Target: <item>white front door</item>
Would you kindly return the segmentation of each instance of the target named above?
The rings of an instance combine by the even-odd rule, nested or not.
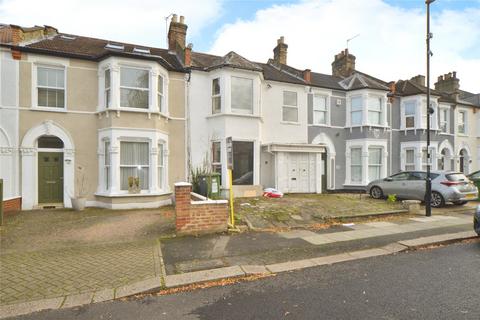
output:
[[[316,192],[316,154],[312,153],[284,153],[278,156],[280,159],[284,160],[278,171],[279,177],[278,181],[284,183],[279,183],[279,187],[280,191],[288,193],[305,193]]]

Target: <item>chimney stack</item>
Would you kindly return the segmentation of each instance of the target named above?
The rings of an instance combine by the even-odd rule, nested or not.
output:
[[[411,78],[410,80],[419,85],[424,86],[426,85],[425,76],[423,75],[418,75],[416,76]]]
[[[435,90],[446,93],[450,94],[458,92],[460,88],[459,81],[461,81],[457,78],[455,70],[453,71],[438,77],[437,82],[433,85],[435,85]]]
[[[303,78],[306,83],[311,83],[311,71],[310,69],[306,69],[302,72],[303,74]]]
[[[355,69],[355,61],[356,57],[348,52],[348,49],[346,49],[340,53],[334,56],[334,60],[332,63],[332,75],[335,76],[344,78],[348,77],[354,73]]]
[[[281,64],[286,65],[287,63],[287,51],[288,45],[284,43],[284,36],[281,36],[277,41],[277,46],[273,49],[274,55],[274,59],[273,59],[276,64]]]
[[[170,24],[168,34],[168,49],[171,51],[183,51],[186,46],[186,40],[187,26],[184,22],[185,20],[184,16],[180,16],[180,20],[178,23],[178,16],[175,14],[173,14]]]

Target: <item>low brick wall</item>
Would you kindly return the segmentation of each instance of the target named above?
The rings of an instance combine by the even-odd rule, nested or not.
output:
[[[22,198],[20,197],[16,198],[15,198],[3,201],[3,205],[4,213],[12,212],[21,210]]]
[[[192,193],[192,185],[189,183],[182,182],[175,184],[175,201],[176,223],[176,230],[177,234],[186,235],[193,235],[211,233],[223,232],[227,230],[228,226],[228,200],[214,200],[208,199],[196,194]]]

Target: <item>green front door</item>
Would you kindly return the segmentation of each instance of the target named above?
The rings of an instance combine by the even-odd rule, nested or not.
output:
[[[38,197],[39,203],[63,203],[63,153],[49,152],[38,152]]]

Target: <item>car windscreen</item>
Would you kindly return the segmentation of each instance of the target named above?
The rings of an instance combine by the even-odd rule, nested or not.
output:
[[[449,181],[468,181],[468,178],[462,173],[453,173],[451,174],[447,174],[446,177]]]

